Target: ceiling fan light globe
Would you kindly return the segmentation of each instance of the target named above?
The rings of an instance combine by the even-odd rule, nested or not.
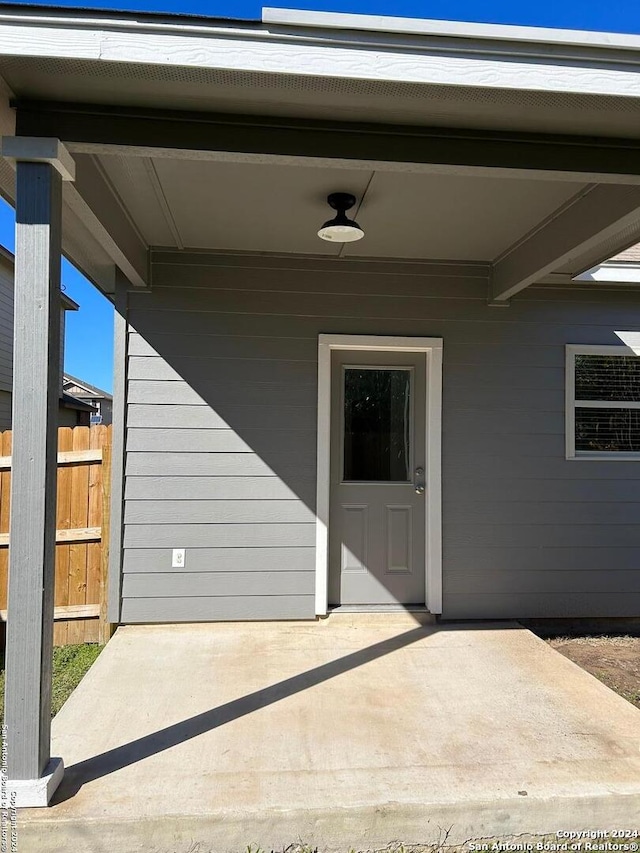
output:
[[[346,243],[358,241],[364,237],[364,232],[356,223],[344,224],[336,224],[332,222],[327,222],[318,232],[318,236],[325,241],[340,243]]]

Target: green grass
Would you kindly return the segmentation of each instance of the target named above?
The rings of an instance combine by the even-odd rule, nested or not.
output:
[[[54,648],[53,661],[52,694],[52,717],[56,714],[80,682],[90,667],[98,657],[103,647],[97,644],[82,644]],[[3,654],[0,663],[0,724],[3,720],[5,675]]]

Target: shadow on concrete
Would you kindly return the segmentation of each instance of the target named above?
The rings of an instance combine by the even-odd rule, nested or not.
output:
[[[433,632],[435,628],[420,626],[408,631],[299,674],[280,682],[187,719],[66,768],[64,778],[54,797],[52,805],[62,802],[74,796],[85,783],[93,781],[261,709],[412,644]]]

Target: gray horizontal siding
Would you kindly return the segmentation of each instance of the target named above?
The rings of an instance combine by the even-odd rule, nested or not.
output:
[[[241,474],[245,476],[274,476],[273,466],[277,467],[279,476],[284,477],[295,474],[315,474],[315,463],[305,452],[272,452],[267,459],[261,458],[255,453],[213,453],[203,454],[199,453],[153,452],[128,452],[125,471],[128,476],[144,475],[189,476],[231,476]]]
[[[475,287],[476,297],[446,298],[430,295],[426,288],[421,296],[404,296],[393,287],[384,295],[369,293],[365,295],[333,294],[304,288],[301,283],[297,292],[266,291],[243,289],[239,280],[236,285],[223,289],[180,287],[179,311],[185,313],[193,312],[203,317],[208,313],[259,314],[263,316],[289,316],[305,318],[392,319],[440,320],[487,322],[486,293]],[[500,322],[529,324],[558,323],[564,307],[571,310],[573,324],[592,323],[596,316],[598,323],[622,327],[628,320],[629,314],[637,310],[634,296],[617,295],[615,300],[592,300],[587,292],[578,301],[566,296],[567,292],[547,290],[511,302],[509,318]],[[176,310],[176,288],[170,285],[165,287],[154,285],[154,311],[169,311],[173,317]],[[147,294],[132,292],[129,303],[132,310],[147,310]]]
[[[564,412],[564,391],[557,389],[548,389],[524,387],[511,388],[509,393],[504,392],[509,386],[479,386],[460,382],[453,379],[443,391],[443,407],[450,405],[466,410],[482,410],[496,412],[515,410],[524,411],[551,412]]]
[[[146,623],[249,620],[293,620],[314,618],[314,595],[285,595],[273,596],[240,594],[236,596],[203,596],[167,598],[145,597],[136,598],[124,597],[122,601],[121,618],[122,623]]]
[[[506,593],[498,588],[484,593],[464,592],[461,596],[447,593],[449,610],[457,618],[487,619],[502,618],[513,618],[512,613],[517,612],[519,618],[571,618],[638,617],[637,594],[614,592],[585,593],[581,591],[575,592],[576,587],[580,588],[580,579],[576,578],[576,584],[571,592],[562,594],[557,592],[513,593]]]
[[[258,313],[237,314],[228,312],[197,313],[177,310],[152,312],[149,307],[132,310],[129,315],[131,325],[153,341],[157,341],[157,333],[164,333],[179,336],[204,335],[210,338],[212,347],[216,345],[212,339],[220,335],[274,338],[307,337],[313,339],[320,328],[324,333],[345,334],[371,334],[374,328],[382,335],[430,335],[450,338],[452,332],[460,343],[479,345],[492,344],[498,339],[503,343],[518,345],[551,345],[562,346],[568,342],[581,342],[588,339],[597,344],[621,344],[614,334],[614,324],[599,321],[597,306],[594,306],[591,321],[581,323],[573,319],[568,302],[563,311],[558,310],[547,322],[529,323],[501,320],[497,317],[499,309],[487,307],[484,319],[474,321],[459,319],[441,320],[434,316],[423,318],[385,316],[378,318],[328,316],[324,318],[286,315],[268,316]],[[633,323],[634,312],[630,311],[626,319],[616,326],[620,329],[640,331],[639,323]],[[576,300],[582,294],[576,290]]]
[[[11,428],[12,417],[11,402],[12,395],[6,391],[0,390],[0,432]]]
[[[532,518],[536,518],[536,525],[560,525],[564,527],[584,525],[636,525],[640,519],[640,503],[636,502],[640,495],[640,490],[635,482],[635,501],[610,503],[601,501],[583,502],[555,501],[555,495],[549,496],[550,500],[536,501],[497,501],[489,506],[473,501],[460,500],[445,503],[446,510],[455,511],[459,523],[468,524],[495,525],[498,518],[501,526],[506,525],[510,526],[530,523]]]
[[[190,360],[241,359],[271,361],[303,361],[315,363],[317,356],[317,339],[312,336],[306,338],[200,334],[191,334],[178,340],[172,332],[158,333],[155,338],[157,349],[139,334],[132,332],[130,336],[129,351],[132,356],[152,357],[159,356],[159,351],[175,365],[177,359],[188,366]],[[503,366],[524,365],[528,367],[550,367],[563,368],[562,354],[556,345],[538,345],[533,353],[529,344],[512,343],[508,344],[485,341],[484,363]],[[475,365],[477,357],[477,349],[475,343],[452,343],[447,348],[446,357],[448,365],[457,364]]]
[[[640,463],[564,460],[564,348],[567,343],[620,344],[616,330],[640,330],[640,295],[630,291],[537,287],[528,289],[503,310],[487,307],[484,271],[471,265],[465,274],[450,265],[364,264],[216,255],[159,253],[153,269],[154,292],[130,295],[125,529],[123,622],[251,618],[310,618],[313,614],[317,337],[321,333],[440,336],[444,338],[443,489],[444,616],[454,618],[627,615],[640,613],[640,538],[636,522],[640,500]],[[185,571],[171,570],[171,548],[187,548]]]
[[[13,317],[14,303],[12,275],[3,265],[0,269],[0,392],[10,392],[12,388],[13,362]],[[6,404],[0,410],[0,423],[8,424],[0,427],[2,429],[8,429],[11,421],[9,417],[7,421]]]
[[[189,381],[194,372],[199,379],[206,375],[206,381],[218,384],[223,383],[233,376],[235,381],[250,384],[264,382],[268,383],[276,376],[279,383],[293,383],[297,386],[307,385],[315,387],[317,379],[317,365],[311,362],[272,359],[267,361],[257,358],[230,359],[216,358],[201,358],[195,361],[191,358],[174,357],[170,366],[163,359],[155,357],[130,357],[129,362],[129,376],[130,380]]]
[[[313,571],[315,564],[315,550],[312,546],[302,547],[252,547],[230,548],[217,547],[192,549],[188,555],[188,572],[223,572],[227,573]],[[124,555],[123,565],[125,573],[149,573],[174,572],[171,563],[171,550],[159,548],[146,548],[142,549],[128,548]]]
[[[460,469],[460,475],[473,481],[493,479],[493,499],[499,500],[500,481],[504,478],[545,479],[549,482],[549,497],[553,497],[553,487],[550,481],[559,480],[583,480],[600,479],[637,480],[640,473],[639,463],[634,461],[630,462],[601,460],[561,460],[556,456],[534,456],[515,453],[494,454],[483,456],[467,452],[466,447],[461,448],[455,459],[451,459],[451,445],[449,451],[444,453],[445,464],[457,464]]]
[[[176,523],[174,524],[129,524],[125,526],[124,545],[131,548],[160,547],[174,548],[225,547],[249,548],[267,546],[272,547],[313,546],[315,542],[315,525],[302,523],[280,524],[275,523],[263,524],[240,523],[232,524],[212,524]]]
[[[315,514],[298,500],[269,501],[265,500],[191,500],[187,499],[174,501],[132,500],[127,501],[124,519],[126,524],[134,525],[139,524],[249,524],[290,523],[315,523]]]
[[[592,547],[640,547],[640,524],[550,524],[544,523],[514,524],[473,524],[456,521],[455,529],[456,541],[458,545],[480,549],[499,546],[506,548],[533,548],[542,545],[553,548]],[[447,533],[446,522],[444,528]]]
[[[525,410],[501,409],[499,419],[493,410],[473,409],[473,430],[469,431],[468,414],[472,410],[465,407],[465,399],[455,398],[448,401],[447,411],[450,416],[447,430],[443,437],[444,441],[453,442],[459,447],[462,441],[466,447],[470,442],[482,442],[489,436],[500,436],[505,437],[523,435],[531,436],[552,435],[564,436],[565,426],[565,417],[564,410],[555,412]]]
[[[235,358],[239,359],[288,360],[304,361],[315,363],[317,356],[317,342],[312,338],[277,338],[249,337],[225,335],[191,334],[181,340],[176,340],[174,333],[161,334],[156,340],[157,349],[153,348],[140,334],[131,333],[129,351],[131,356],[159,356],[159,349],[173,365],[175,357],[187,363],[189,359],[203,360],[203,353],[209,353],[205,358],[215,358],[222,359]]]
[[[465,443],[465,455],[485,454],[491,456],[499,455],[503,457],[511,455],[520,457],[533,456],[537,457],[548,456],[557,458],[558,454],[564,452],[564,429],[561,434],[510,433],[476,433],[474,429],[473,434],[467,436]],[[452,435],[446,435],[443,442],[445,454],[449,451],[450,447],[457,448],[457,443]]]
[[[541,366],[501,364],[453,363],[447,360],[448,374],[448,391],[454,396],[459,388],[480,387],[484,389],[502,390],[505,386],[525,390],[564,391],[565,364],[554,366]]]
[[[489,340],[483,342],[483,364],[488,367],[493,366],[508,367],[521,366],[529,368],[549,368],[564,369],[564,352],[555,345],[548,345],[538,344],[532,349],[531,344],[518,342],[506,343],[498,343]],[[446,358],[449,369],[453,365],[476,366],[478,354],[477,343],[459,343],[451,342],[446,351]]]
[[[251,588],[252,595],[269,596],[296,595],[309,596],[314,594],[314,573],[309,571],[271,572],[247,572],[237,571],[213,573],[207,571],[195,573],[187,570],[183,572],[167,572],[150,576],[146,574],[125,574],[123,580],[123,596],[134,598],[144,598],[148,596],[150,583],[152,585],[154,597],[176,598],[185,597],[233,596],[239,588]]]
[[[234,266],[228,263],[229,257],[222,263],[213,263],[215,256],[201,256],[197,263],[189,263],[183,254],[177,267],[189,266],[188,274],[183,277],[176,274],[176,258],[168,261],[157,260],[154,269],[154,285],[158,287],[182,287],[189,290],[202,289],[212,293],[229,288],[229,278],[214,268],[223,267],[233,275],[233,266],[241,268],[242,288],[254,292],[264,291],[268,293],[308,293],[365,296],[373,294],[390,296],[389,283],[382,275],[372,277],[366,266],[356,271],[345,259],[340,268],[340,276],[328,277],[322,262],[313,269],[313,262],[306,261],[298,265],[273,263],[271,258],[241,258]],[[483,283],[486,277],[486,268],[469,265],[465,268],[465,278],[460,277],[461,265],[442,265],[438,268],[391,264],[389,268],[394,277],[394,292],[399,296],[426,296],[432,298],[481,298],[478,282]],[[457,288],[453,294],[450,282],[452,277]],[[382,271],[382,263],[377,268]]]
[[[470,576],[466,573],[450,573],[448,580],[448,590],[450,594],[485,594],[488,588],[498,588],[506,595],[556,594],[565,595],[574,593],[576,580],[573,570],[540,570],[536,572],[515,572],[508,570],[494,570]],[[579,579],[582,593],[610,595],[616,594],[640,594],[640,571],[612,569],[606,572],[600,571],[587,572]]]
[[[196,429],[188,428],[167,429],[157,428],[135,429],[131,428],[128,435],[127,447],[128,451],[167,452],[178,452],[183,451],[209,453],[251,453],[255,445],[268,443],[269,448],[277,452],[282,452],[292,447],[304,448],[306,452],[315,452],[316,434],[311,430],[287,430],[271,431],[266,437],[260,429],[245,430],[241,438],[233,429]]]
[[[550,500],[578,504],[585,502],[608,502],[614,509],[628,502],[637,502],[640,496],[640,476],[623,479],[614,477],[615,469],[610,479],[595,479],[587,478],[554,480],[552,491],[547,478],[521,478],[505,477],[500,479],[499,494],[491,505],[503,510],[505,502],[515,506],[520,502],[530,503],[534,502],[537,506]],[[461,478],[445,484],[445,506],[449,512],[454,513],[465,505],[478,505],[479,501],[469,501],[470,481]],[[601,465],[597,461],[593,469],[595,473]]]
[[[130,402],[128,409],[128,424],[130,428],[139,427],[150,427],[204,429],[213,429],[226,428],[231,422],[236,431],[254,430],[258,429],[262,432],[269,430],[287,428],[309,430],[315,429],[317,415],[315,406],[303,407],[264,405],[260,407],[260,423],[258,428],[255,406],[246,401],[244,405],[234,406],[225,404],[224,411],[226,420],[208,406],[198,405],[178,405],[149,403],[145,405],[137,405]]]
[[[535,578],[544,572],[559,572],[596,573],[606,576],[611,570],[638,572],[638,549],[634,546],[625,547],[612,543],[598,547],[578,545],[569,548],[557,547],[542,544],[536,548],[523,547],[507,548],[497,543],[480,549],[473,546],[449,545],[446,549],[446,585],[454,577],[465,576],[469,578],[482,577],[487,582],[492,573],[526,573]],[[576,590],[580,589],[583,578],[578,575],[573,578]]]
[[[243,476],[221,477],[155,476],[131,476],[127,478],[125,495],[126,501],[175,501],[181,499],[192,501],[290,501],[299,499],[299,488],[295,491],[275,475],[270,477],[251,477]],[[313,479],[309,479],[307,487],[315,486]]]
[[[247,382],[241,385],[230,382],[203,380],[190,385],[185,381],[151,381],[131,380],[128,384],[128,397],[131,403],[161,405],[165,404],[184,405],[206,405],[213,396],[222,404],[228,404],[260,406],[275,406],[284,405],[313,407],[317,393],[315,386],[307,385],[298,387],[282,382]]]

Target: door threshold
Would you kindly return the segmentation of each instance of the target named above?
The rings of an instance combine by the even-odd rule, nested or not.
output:
[[[346,605],[330,606],[328,610],[329,615],[336,613],[376,613],[380,614],[389,613],[395,614],[402,613],[416,613],[429,614],[429,610],[423,605],[406,605],[395,604],[391,605]]]
[[[320,620],[326,624],[345,625],[351,627],[406,628],[434,626],[437,624],[437,617],[429,612],[426,607],[418,605],[386,605],[343,605],[329,608],[327,616]]]

